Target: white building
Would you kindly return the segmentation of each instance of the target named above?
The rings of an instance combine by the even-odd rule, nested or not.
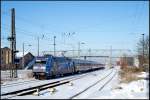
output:
[[[139,67],[139,61],[138,57],[134,57],[134,65],[135,67]]]

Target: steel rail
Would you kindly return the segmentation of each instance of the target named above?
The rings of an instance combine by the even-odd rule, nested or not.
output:
[[[76,76],[74,76],[70,78],[64,79],[57,81],[53,82],[40,85],[32,87],[26,88],[27,89],[18,90],[7,93],[1,94],[1,96],[7,96],[7,95],[9,96],[4,99],[8,98],[11,98],[17,96],[21,96],[29,94],[36,92],[37,89],[40,88],[40,90],[44,90],[45,89],[54,87],[62,85],[70,82],[71,81],[75,80],[80,79],[83,77],[88,75],[92,73],[87,73],[81,76],[77,76],[77,79]]]
[[[70,97],[69,99],[72,99],[78,96],[78,95],[82,95],[81,94],[89,89],[97,84],[101,81],[105,79],[109,76],[110,76],[113,71],[113,69],[111,72],[104,77],[97,81],[93,84],[88,87],[82,91]]]
[[[101,91],[110,81],[114,78],[117,73],[115,72],[113,76],[112,75],[111,79],[108,80],[103,86],[99,88],[99,91]]]

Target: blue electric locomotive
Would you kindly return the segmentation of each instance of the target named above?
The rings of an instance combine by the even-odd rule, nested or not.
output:
[[[71,59],[67,57],[55,57],[51,55],[47,56],[39,57],[36,57],[35,64],[33,67],[33,71],[35,78],[41,79],[40,78],[40,77],[44,77],[44,79],[49,79],[50,77],[57,76],[61,76],[65,74],[68,74],[73,73],[71,74],[78,72],[83,72],[96,69],[103,68],[104,68],[104,65],[98,63],[93,61],[82,60],[76,59]]]
[[[65,74],[74,73],[75,71],[75,66],[73,61],[72,63],[72,60],[66,57],[60,57],[49,56],[45,57],[36,57],[35,64],[33,67],[33,72],[35,77],[38,78],[42,77],[42,76],[46,78],[50,78],[52,76],[64,75]]]

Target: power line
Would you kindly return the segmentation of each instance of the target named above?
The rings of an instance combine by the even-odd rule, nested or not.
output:
[[[33,33],[31,32],[18,27],[15,27],[18,29],[22,31],[28,32],[29,33]],[[5,24],[2,24],[5,28],[10,29],[9,27],[11,27]]]
[[[38,36],[32,35],[33,33],[30,32],[19,28],[16,28],[17,31],[21,33],[26,33],[22,35],[24,35],[34,37],[34,38]],[[4,26],[3,27],[3,28],[9,31],[11,30],[7,27],[5,26]],[[32,34],[29,34],[30,33]],[[19,35],[19,34],[18,33],[18,35]]]
[[[16,27],[17,31],[22,33],[26,33],[22,35],[30,36],[36,38],[41,36],[38,36],[32,35],[38,32],[31,32],[20,28]],[[47,39],[47,35],[46,37],[44,33],[43,32],[42,37],[43,39],[53,41],[52,39],[48,38]],[[10,30],[6,24],[1,24],[5,26],[3,26],[6,30],[10,31]]]
[[[31,25],[35,27],[35,26],[40,28],[41,29],[45,28],[45,25],[37,23],[38,22],[33,22],[33,19],[32,21],[28,19],[26,19],[22,17],[18,16],[16,16],[16,19],[22,21]],[[5,12],[3,12],[4,15],[11,16]]]

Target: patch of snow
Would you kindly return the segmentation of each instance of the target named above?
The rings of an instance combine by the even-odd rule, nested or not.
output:
[[[96,92],[92,95],[90,95],[92,96],[87,98],[96,99],[147,99],[149,98],[148,93],[149,95],[148,87],[149,89],[148,84],[146,81],[147,80],[139,80],[141,81],[136,81],[129,84],[121,84],[118,86],[123,88],[117,89],[113,89],[109,91],[108,90],[104,90],[100,92]]]
[[[137,77],[146,78],[148,77],[149,73],[145,72],[141,72],[138,76],[137,74]]]
[[[23,52],[17,52],[16,55],[17,58],[23,57]],[[24,56],[25,55],[30,52],[24,52]]]
[[[148,92],[149,94],[148,87],[148,82],[145,80],[136,80],[138,81],[134,81],[125,85],[126,84],[120,84],[120,85],[123,89],[122,90],[118,92],[118,90],[116,90],[112,91],[114,95],[121,95],[119,96],[124,95],[124,98],[135,99],[141,98],[144,99],[148,99]]]
[[[5,70],[7,71],[1,71],[1,81],[4,85],[5,84],[12,82],[15,82],[19,80],[33,79],[32,75],[33,76],[32,74],[32,70],[17,70],[17,73],[18,77],[16,78],[10,78],[10,70]]]

